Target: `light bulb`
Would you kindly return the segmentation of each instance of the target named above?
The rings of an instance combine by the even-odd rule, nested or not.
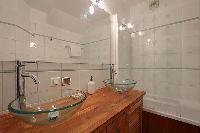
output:
[[[29,47],[32,48],[37,48],[37,46],[35,42],[31,42]]]
[[[126,29],[122,26],[120,26],[119,29],[121,31],[125,30]]]
[[[128,23],[127,26],[129,29],[133,28],[133,25],[130,23]]]
[[[92,4],[89,8],[89,12],[92,16],[94,13],[94,8]]]
[[[140,31],[141,32],[138,32],[139,37],[140,36],[144,35],[144,33]]]

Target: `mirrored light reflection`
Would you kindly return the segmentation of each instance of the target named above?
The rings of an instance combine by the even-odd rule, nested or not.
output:
[[[121,26],[119,28],[120,32],[121,31],[125,30],[125,27]]]
[[[146,41],[146,45],[149,46],[152,44],[152,39],[148,38]]]
[[[127,26],[130,30],[131,29],[133,28],[133,25],[130,23],[128,23]]]
[[[92,4],[89,8],[89,12],[92,16],[94,13],[94,8]]]
[[[35,42],[30,42],[30,46],[28,47],[33,48],[37,48],[37,46]]]
[[[140,31],[138,33],[139,36],[143,36],[144,34],[144,32]]]
[[[131,33],[131,38],[133,38],[137,35],[135,33]]]

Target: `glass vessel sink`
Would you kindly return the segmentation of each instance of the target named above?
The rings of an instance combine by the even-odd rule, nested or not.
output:
[[[134,88],[137,82],[133,80],[128,79],[122,80],[114,80],[114,81],[110,79],[105,80],[103,81],[106,87],[113,89],[115,92],[122,93]]]
[[[30,124],[37,125],[45,125],[57,122],[70,117],[77,111],[85,100],[86,99],[86,95],[84,92],[73,90],[67,90],[67,96],[47,103],[37,105],[28,103],[23,97],[20,97],[9,103],[8,108],[9,112],[13,115],[17,117]]]

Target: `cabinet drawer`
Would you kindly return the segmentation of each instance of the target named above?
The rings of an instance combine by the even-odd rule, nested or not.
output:
[[[122,115],[112,122],[107,128],[107,133],[127,133],[128,131],[128,123],[126,117],[126,115],[124,114]]]

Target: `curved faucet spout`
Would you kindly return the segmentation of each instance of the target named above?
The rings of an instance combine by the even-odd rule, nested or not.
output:
[[[40,83],[38,78],[36,78],[38,77],[32,74],[26,73],[20,75],[23,77],[29,77],[33,80],[35,84],[39,84]]]

